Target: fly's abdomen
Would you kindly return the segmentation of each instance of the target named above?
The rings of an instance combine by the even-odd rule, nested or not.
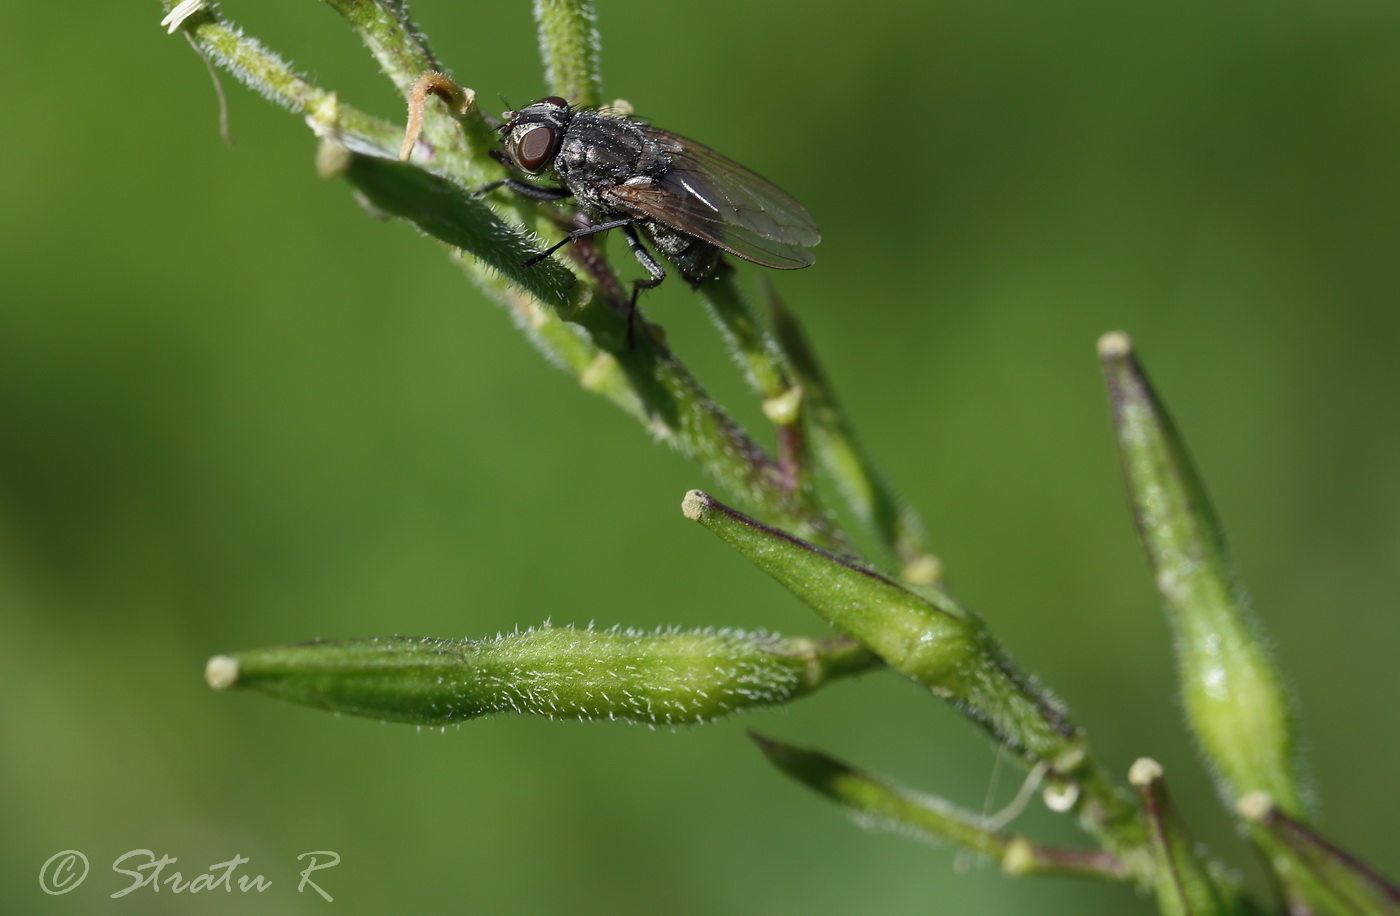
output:
[[[685,279],[693,284],[699,284],[710,274],[717,260],[718,248],[693,236],[682,233],[664,224],[650,220],[640,220],[638,224],[644,235],[654,248],[678,268]]]

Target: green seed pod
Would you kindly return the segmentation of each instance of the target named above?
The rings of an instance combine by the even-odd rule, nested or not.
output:
[[[1112,332],[1099,340],[1099,352],[1108,385],[1119,453],[1135,520],[1176,637],[1174,645],[1187,719],[1218,778],[1219,791],[1229,801],[1253,791],[1268,791],[1286,812],[1305,811],[1308,796],[1296,747],[1291,702],[1235,570],[1217,516],[1180,435],[1138,363],[1127,335]]]
[[[546,626],[480,641],[393,637],[285,646],[211,658],[205,676],[214,689],[247,688],[289,701],[339,712],[418,724],[441,725],[492,714],[523,713],[562,719],[611,719],[655,725],[702,723],[742,709],[783,703],[804,695],[832,678],[859,672],[877,664],[871,654],[843,640],[784,639],[775,635],[728,630],[656,631],[578,629]]]
[[[1069,772],[1084,760],[1083,744],[1057,700],[1018,671],[971,614],[940,594],[938,604],[914,593],[868,567],[827,552],[786,533],[757,522],[701,492],[692,489],[681,504],[686,516],[704,525],[785,586],[827,620],[878,654],[890,667],[928,686],[936,695],[949,699],[1032,763],[1048,760],[1058,772]]]

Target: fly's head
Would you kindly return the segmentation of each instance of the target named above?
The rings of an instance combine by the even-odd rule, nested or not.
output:
[[[511,165],[529,174],[540,175],[553,165],[574,112],[563,98],[551,96],[517,110],[503,113],[504,122],[500,128],[504,153]]]

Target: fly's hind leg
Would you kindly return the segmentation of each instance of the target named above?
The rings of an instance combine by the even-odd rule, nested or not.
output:
[[[628,311],[628,350],[634,349],[635,344],[635,323],[638,297],[641,290],[655,288],[666,278],[666,272],[656,258],[643,245],[633,224],[629,221],[623,229],[627,243],[633,254],[650,275],[649,278],[634,281],[632,294]]]

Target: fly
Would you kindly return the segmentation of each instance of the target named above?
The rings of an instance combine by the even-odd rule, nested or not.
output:
[[[630,249],[649,276],[634,282],[632,308],[640,290],[656,287],[667,276],[664,267],[642,243],[643,237],[693,285],[698,285],[712,273],[722,251],[774,269],[800,269],[815,263],[810,249],[821,241],[818,227],[806,209],[791,196],[752,171],[698,143],[654,127],[645,121],[607,111],[573,107],[560,97],[548,97],[503,115],[501,160],[531,178],[553,175],[560,184],[548,185],[511,178],[485,186],[483,192],[502,186],[538,200],[573,200],[591,222],[527,261],[526,266],[540,262],[573,240],[620,228]]]
[[[815,261],[809,249],[820,241],[818,227],[798,201],[755,173],[700,144],[629,117],[598,110],[573,108],[560,97],[548,97],[505,115],[501,128],[503,153],[507,164],[533,177],[552,172],[561,185],[550,186],[509,179],[500,183],[519,193],[542,199],[573,198],[594,224],[574,231],[530,261],[536,263],[577,238],[616,228],[622,230],[634,255],[651,276],[636,283],[634,291],[659,285],[667,273],[641,242],[643,236],[692,283],[699,284],[710,274],[721,250],[773,269],[795,269],[810,266]]]

